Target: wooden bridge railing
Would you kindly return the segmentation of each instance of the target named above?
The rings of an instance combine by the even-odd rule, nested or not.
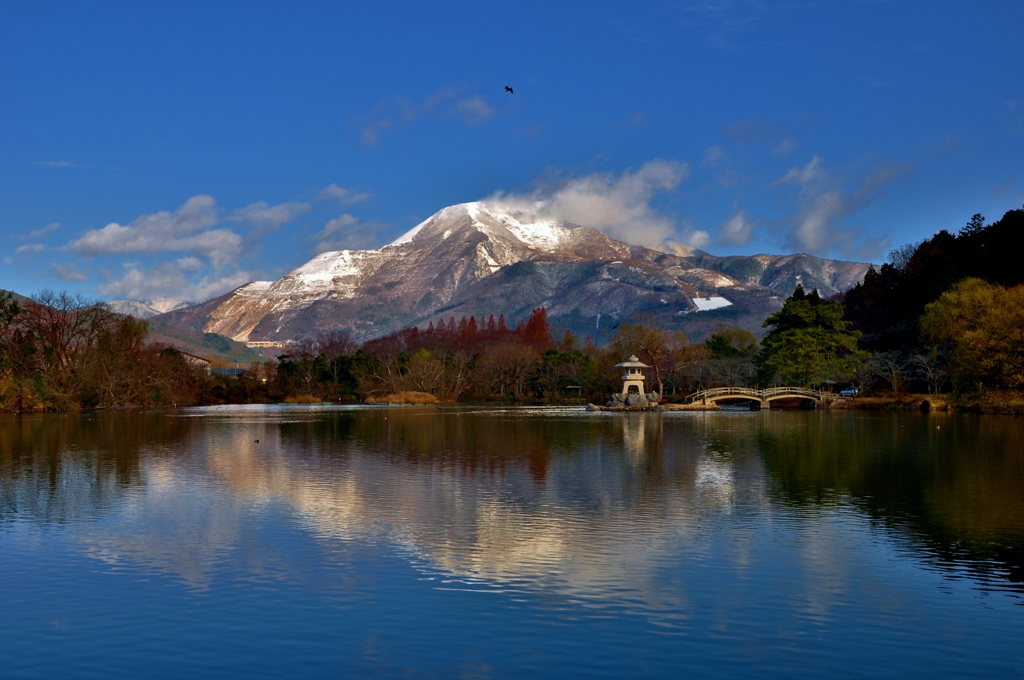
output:
[[[699,400],[714,399],[732,396],[763,401],[773,398],[788,396],[818,400],[822,400],[822,393],[816,390],[800,387],[774,387],[761,390],[752,388],[738,387],[719,387],[699,391],[684,397],[689,404]]]

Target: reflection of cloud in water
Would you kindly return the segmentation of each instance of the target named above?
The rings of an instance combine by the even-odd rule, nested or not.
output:
[[[733,502],[734,486],[733,471],[732,467],[709,458],[703,458],[698,461],[696,468],[696,485],[702,492],[711,496],[723,507],[731,508]]]
[[[85,547],[86,554],[113,566],[129,563],[162,573],[176,574],[192,587],[203,588],[209,584],[218,565],[238,543],[243,510],[231,496],[197,480],[191,474],[182,474],[171,461],[153,461],[145,470],[146,492],[131,494],[117,515],[80,532],[75,540]]]
[[[560,416],[503,409],[454,413],[409,409],[387,409],[315,414],[298,410],[250,409],[182,419],[188,426],[162,453],[139,455],[131,485],[95,496],[105,511],[75,534],[90,555],[109,564],[175,575],[194,588],[206,588],[223,567],[243,572],[242,578],[316,582],[319,587],[342,587],[353,552],[389,545],[448,587],[545,592],[602,606],[609,604],[665,613],[665,622],[684,616],[707,584],[696,583],[702,565],[713,564],[735,576],[734,593],[720,593],[715,607],[740,606],[747,585],[780,566],[765,554],[766,539],[798,577],[806,615],[826,619],[850,596],[853,575],[875,567],[850,564],[851,552],[844,539],[862,534],[864,517],[849,509],[832,518],[787,507],[768,497],[779,488],[764,472],[759,416],[721,415],[587,415],[565,410]],[[60,473],[75,489],[51,492],[51,506],[87,504],[90,475],[102,479],[80,459]],[[319,540],[300,544],[305,552],[278,548],[264,524],[296,517]],[[43,483],[33,477],[11,486],[13,497],[29,499]],[[326,563],[335,565],[328,580],[316,575]],[[51,507],[38,509],[41,518],[53,515]]]
[[[395,442],[416,433],[417,423],[391,414],[392,423],[376,433],[365,431],[326,441],[308,438],[307,421],[289,430],[273,419],[209,423],[191,443],[188,457],[144,465],[145,493],[135,496],[115,521],[102,523],[82,538],[90,554],[109,563],[128,562],[178,576],[196,588],[207,584],[221,561],[239,546],[254,507],[285,505],[303,519],[312,532],[330,542],[389,543],[412,557],[419,568],[452,579],[493,587],[545,591],[597,601],[615,592],[615,599],[642,601],[644,609],[684,612],[683,587],[659,588],[663,569],[684,553],[700,554],[714,538],[715,519],[732,509],[735,485],[762,492],[756,467],[747,468],[737,481],[729,467],[706,459],[703,442],[690,431],[677,431],[666,441],[660,418],[641,417],[603,422],[601,436],[546,457],[544,476],[539,484],[523,459],[503,460],[503,466],[471,468],[482,461],[466,450],[433,457],[405,457]],[[301,579],[305,565],[292,563],[279,569]]]

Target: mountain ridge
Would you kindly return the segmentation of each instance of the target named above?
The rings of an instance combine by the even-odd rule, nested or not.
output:
[[[358,340],[367,340],[444,316],[503,314],[510,320],[525,318],[534,307],[545,306],[553,325],[601,339],[617,324],[639,313],[654,316],[662,325],[697,336],[716,320],[758,331],[762,322],[800,282],[828,296],[850,288],[863,278],[869,264],[822,259],[804,254],[717,257],[695,249],[684,255],[619,242],[590,227],[541,219],[482,202],[447,206],[380,249],[323,252],[276,281],[253,281],[215,299],[154,317],[165,323],[224,335],[241,342],[257,340],[300,340],[337,327],[348,331]],[[723,300],[719,309],[700,311],[694,300],[715,297]]]

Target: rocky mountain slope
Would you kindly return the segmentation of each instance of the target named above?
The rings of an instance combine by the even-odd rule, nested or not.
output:
[[[867,272],[868,264],[827,260],[806,255],[715,257],[699,251],[670,253],[618,242],[593,229],[573,224],[530,220],[479,202],[446,207],[381,250],[326,252],[274,282],[252,282],[218,298],[156,317],[161,323],[225,335],[239,341],[303,339],[339,327],[361,341],[443,317],[504,315],[512,324],[543,304],[554,327],[567,328],[600,341],[617,324],[638,314],[650,314],[666,327],[680,329],[696,338],[719,321],[759,331],[762,322],[800,282],[828,296],[853,286]]]

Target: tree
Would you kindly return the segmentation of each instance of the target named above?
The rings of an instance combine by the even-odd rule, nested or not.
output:
[[[863,281],[842,295],[847,317],[864,334],[861,341],[864,346],[876,351],[898,350],[907,353],[919,340],[919,321],[926,305],[934,301],[964,278],[975,277],[1004,287],[1024,283],[1024,268],[1020,267],[1019,254],[1024,248],[1024,209],[1007,211],[1000,220],[986,226],[984,217],[977,213],[956,235],[944,230],[915,246],[904,246],[890,254],[890,261],[877,270],[870,268]]]
[[[15,322],[23,310],[11,292],[0,291],[0,370],[9,369],[13,354],[16,350],[16,337],[19,332]]]
[[[330,360],[352,353],[359,347],[347,332],[340,330],[332,330],[317,336],[315,343],[317,353]]]
[[[899,393],[903,391],[908,378],[907,363],[899,352],[895,351],[876,353],[869,363],[875,374],[888,383],[893,392]]]
[[[763,324],[771,329],[762,342],[760,350],[755,358],[758,382],[765,388],[778,380],[790,386],[817,386],[827,380],[838,381],[851,380],[869,355],[856,346],[860,333],[850,330],[850,323],[844,319],[844,308],[836,302],[823,300],[815,289],[807,295],[799,284],[794,292],[785,302],[781,310],[769,316]]]
[[[534,309],[522,333],[524,340],[539,352],[545,351],[552,346],[553,340],[547,318],[547,313],[544,307]]]
[[[1007,288],[975,278],[966,278],[926,307],[921,319],[921,330],[924,337],[936,345],[946,347],[951,379],[955,391],[959,393],[972,393],[990,389],[1024,390],[1024,284]]]
[[[959,235],[968,237],[979,234],[985,229],[985,219],[983,215],[975,213],[966,225],[960,231]]]
[[[406,367],[403,383],[415,391],[435,394],[443,388],[444,382],[445,367],[443,363],[433,357],[432,353],[425,349],[421,349],[411,356]]]
[[[487,348],[481,357],[480,364],[481,377],[490,392],[499,396],[510,396],[515,399],[521,399],[525,394],[529,381],[533,376],[539,355],[532,347],[514,342],[503,342]]]
[[[912,358],[912,362],[916,369],[917,377],[926,383],[930,394],[937,394],[946,382],[948,378],[948,373],[944,357],[936,350],[924,351],[915,354]]]
[[[671,334],[653,325],[651,319],[641,319],[636,322],[620,324],[610,344],[624,359],[634,353],[643,361],[652,366],[658,394],[663,395],[664,386],[663,375],[670,368],[673,350],[686,344],[685,337],[680,334]]]

